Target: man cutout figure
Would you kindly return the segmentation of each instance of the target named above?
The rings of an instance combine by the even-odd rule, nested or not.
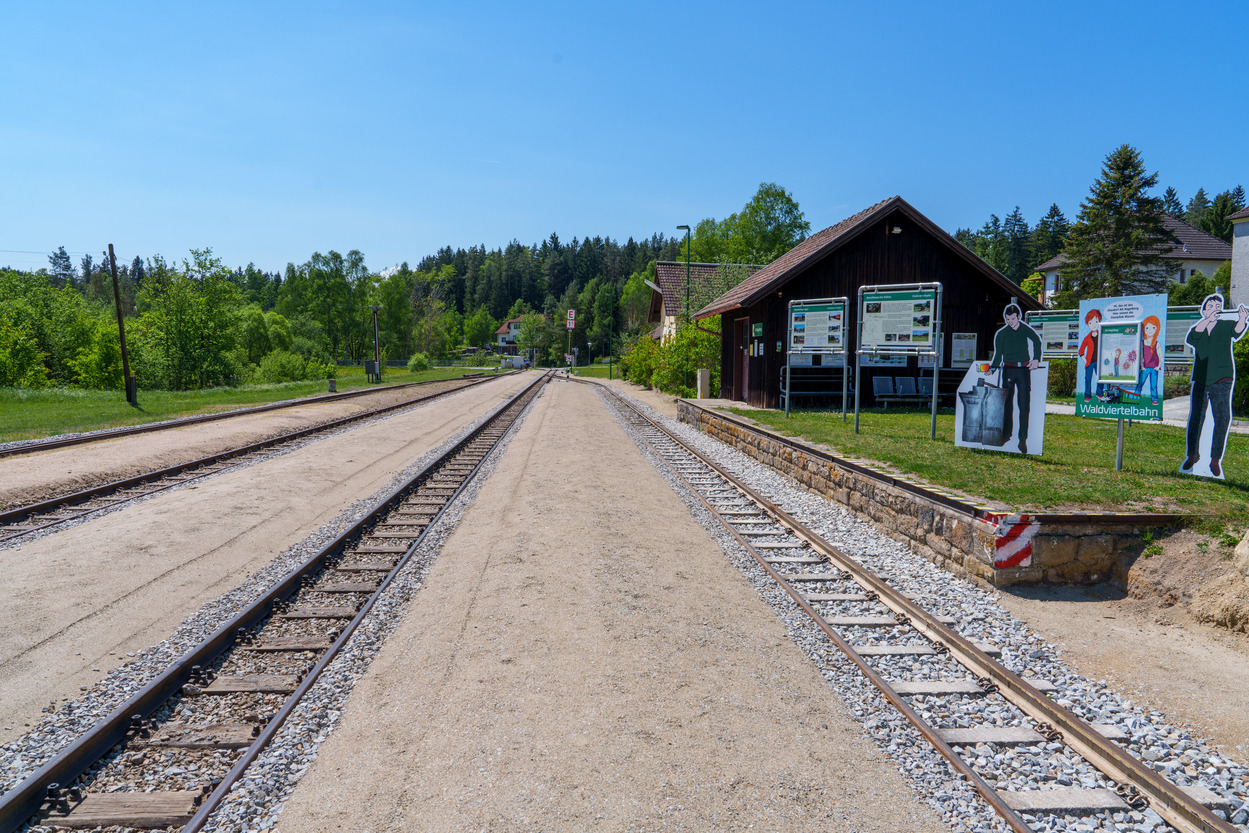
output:
[[[1019,414],[1019,432],[1018,449],[1020,454],[1027,454],[1027,441],[1030,416],[1031,382],[1031,371],[1037,369],[1042,352],[1042,344],[1039,336],[1031,326],[1021,323],[1021,309],[1013,302],[1004,309],[1005,326],[998,330],[994,338],[994,350],[990,369],[1002,368],[1004,388],[1007,394],[1007,403],[1004,425],[1005,436],[1010,436],[1013,429],[1013,411],[1012,400],[1017,398]]]
[[[1201,306],[1201,319],[1190,328],[1185,341],[1194,348],[1194,361],[1191,379],[1190,410],[1187,431],[1186,459],[1181,468],[1181,473],[1192,473],[1193,468],[1200,460],[1200,442],[1207,406],[1211,409],[1213,421],[1209,463],[1211,474],[1217,478],[1222,478],[1221,463],[1231,419],[1231,402],[1236,372],[1232,344],[1242,337],[1249,321],[1249,306],[1239,305],[1235,320],[1220,318],[1223,308],[1223,298],[1217,293],[1206,297]]]

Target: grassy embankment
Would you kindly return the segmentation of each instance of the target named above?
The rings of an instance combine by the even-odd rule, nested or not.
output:
[[[307,381],[188,391],[138,390],[138,407],[129,407],[122,392],[93,390],[0,388],[0,442],[6,442],[140,424],[199,414],[212,413],[325,394],[328,388],[325,380]],[[423,381],[454,378],[483,371],[476,368],[452,367],[412,373],[405,369],[387,368],[383,376],[383,386]],[[367,382],[362,368],[340,367],[336,379],[339,392],[377,386]]]
[[[822,444],[840,456],[875,460],[927,482],[1023,510],[1087,510],[1185,513],[1192,516],[1188,524],[1210,532],[1230,524],[1242,532],[1249,523],[1249,435],[1231,432],[1223,462],[1224,482],[1180,474],[1178,470],[1185,456],[1185,428],[1139,422],[1126,426],[1123,471],[1115,472],[1116,422],[1051,414],[1046,416],[1043,457],[1036,457],[955,447],[953,412],[937,413],[937,440],[929,440],[930,424],[928,412],[908,411],[862,412],[859,435],[853,432],[853,414],[843,426],[840,412],[793,410],[788,421],[782,411],[733,411],[780,432]]]

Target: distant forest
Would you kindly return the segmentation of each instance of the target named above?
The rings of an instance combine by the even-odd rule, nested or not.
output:
[[[1071,224],[1055,202],[1035,226],[1030,226],[1017,205],[1003,220],[994,214],[976,231],[966,228],[956,229],[954,237],[1017,284],[1021,284],[1041,265],[1063,251],[1070,237]],[[1164,213],[1231,243],[1233,227],[1227,218],[1246,207],[1246,197],[1243,187],[1236,185],[1211,199],[1204,188],[1200,188],[1186,204],[1181,202],[1175,188],[1168,187],[1161,198]]]

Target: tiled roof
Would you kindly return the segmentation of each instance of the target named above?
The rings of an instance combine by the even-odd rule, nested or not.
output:
[[[1231,221],[1235,221],[1249,219],[1249,207],[1232,214],[1227,218]]]
[[[686,296],[686,264],[682,261],[662,261],[656,263],[656,283],[662,289],[664,315],[676,317],[680,315]],[[701,287],[708,283],[712,283],[719,273],[719,265],[712,263],[698,263],[690,262],[689,267],[689,276],[691,293],[695,299],[699,297]],[[763,267],[747,264],[746,269],[752,272]]]
[[[1162,258],[1177,260],[1214,260],[1219,261],[1230,260],[1232,255],[1232,246],[1224,241],[1174,217],[1165,216],[1164,225],[1180,243],[1159,252]],[[1061,269],[1068,261],[1066,254],[1061,253],[1033,269],[1040,272]],[[1249,210],[1240,213],[1249,218]]]
[[[1230,260],[1232,255],[1232,246],[1219,238],[1168,215],[1165,219],[1165,225],[1179,241],[1180,245],[1169,252],[1163,252],[1162,256],[1166,258],[1189,260]]]
[[[899,196],[893,196],[867,208],[811,236],[694,315],[695,319],[701,319],[750,305],[782,285],[810,260],[829,253],[855,236],[864,225],[878,217],[883,217],[898,209],[911,220],[922,227],[992,281],[1013,292],[1019,292],[1019,288],[1008,279],[911,206]],[[1040,305],[1024,293],[1020,298],[1020,304],[1030,308]]]

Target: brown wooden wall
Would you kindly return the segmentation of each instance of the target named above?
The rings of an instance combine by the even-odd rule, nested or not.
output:
[[[943,353],[939,366],[949,367],[953,332],[977,332],[977,359],[991,356],[993,335],[1002,324],[1002,311],[1013,295],[966,262],[945,240],[935,237],[899,211],[871,225],[819,261],[811,262],[785,285],[752,307],[722,314],[722,397],[731,398],[736,370],[733,321],[743,317],[764,322],[763,355],[749,359],[749,389],[745,400],[756,407],[778,407],[780,370],[784,365],[789,301],[844,296],[850,299],[849,363],[853,366],[858,324],[858,287],[938,281],[943,284],[942,311]],[[905,372],[901,367],[863,367],[862,406],[872,405],[871,378],[876,375],[917,375],[917,359],[910,358]],[[1034,298],[1019,298],[1024,311],[1039,308]],[[894,225],[903,228],[899,235],[888,232]]]

